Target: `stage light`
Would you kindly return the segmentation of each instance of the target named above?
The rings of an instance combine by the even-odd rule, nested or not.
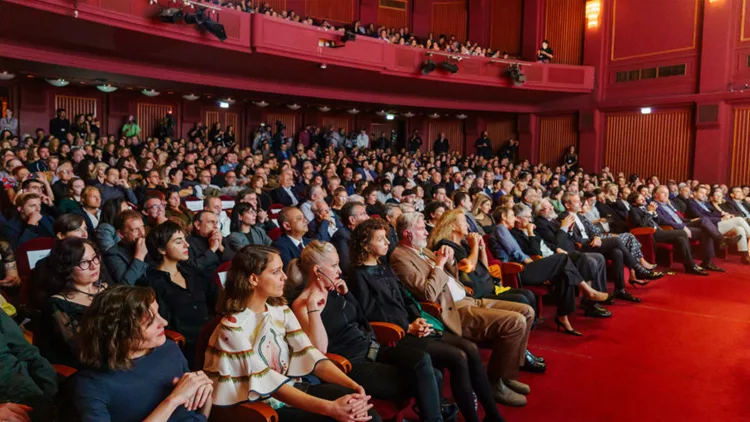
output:
[[[185,22],[189,24],[196,24],[198,28],[209,32],[215,36],[221,41],[225,41],[227,37],[224,26],[212,20],[205,15],[205,9],[199,8],[195,13],[184,15]]]
[[[356,35],[354,32],[350,31],[346,30],[348,31],[345,31],[344,35],[341,36],[340,40],[344,43],[351,41],[355,41],[356,39]]]
[[[436,70],[437,66],[432,59],[428,59],[427,61],[423,63],[422,69],[422,73],[423,75],[427,75],[435,70]]]
[[[158,17],[162,22],[167,23],[176,23],[184,18],[184,12],[179,8],[170,8],[161,11],[158,15]]]
[[[439,64],[441,69],[451,73],[454,74],[458,73],[459,69],[458,65],[456,64],[451,63],[447,60]]]
[[[517,63],[511,63],[508,67],[504,73],[508,77],[514,81],[514,85],[518,86],[523,84],[526,80],[526,76],[523,72],[521,65]]]

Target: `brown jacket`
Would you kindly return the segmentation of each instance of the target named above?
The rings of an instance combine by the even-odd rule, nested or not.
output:
[[[439,304],[442,310],[441,319],[448,329],[455,334],[462,336],[462,325],[460,316],[448,286],[448,272],[455,280],[459,280],[455,267],[449,264],[445,265],[445,270],[434,268],[413,249],[399,244],[393,252],[390,258],[391,267],[404,285],[420,301],[425,301]],[[459,307],[467,306],[474,302],[467,293],[467,297],[459,302]],[[433,252],[426,249],[422,249],[427,258],[435,262],[436,258]]]

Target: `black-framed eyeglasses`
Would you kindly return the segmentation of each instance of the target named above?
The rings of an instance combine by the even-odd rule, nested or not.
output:
[[[84,260],[80,261],[77,265],[80,269],[85,271],[88,270],[94,265],[98,266],[100,264],[101,260],[100,256],[98,255],[96,256],[90,260]]]

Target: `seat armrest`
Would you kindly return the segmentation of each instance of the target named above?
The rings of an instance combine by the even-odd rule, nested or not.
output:
[[[537,261],[542,259],[543,257],[539,255],[533,255],[529,257],[534,261]]]
[[[237,421],[250,422],[278,422],[279,420],[277,412],[273,408],[266,404],[261,402],[256,402],[252,403],[243,403],[231,406],[213,406],[211,412],[209,419],[210,422],[233,422]]]
[[[62,378],[67,378],[71,376],[77,372],[77,369],[65,365],[59,364],[54,364],[52,365],[58,375]]]
[[[524,270],[524,266],[519,263],[505,262],[501,264],[501,270],[504,276],[506,275],[517,274],[523,271]]]
[[[177,343],[180,348],[184,348],[186,341],[183,335],[175,331],[171,330],[165,330],[165,335],[169,338]]]
[[[383,322],[371,322],[370,324],[374,331],[379,342],[386,345],[394,345],[404,337],[405,333],[403,329],[395,324]]]
[[[634,235],[635,236],[648,236],[652,235],[656,232],[656,228],[644,227],[639,227],[630,230],[630,233]]]
[[[442,313],[442,309],[440,305],[436,303],[432,302],[419,302],[423,310],[432,316],[436,318],[440,318]]]
[[[329,353],[325,356],[334,363],[342,372],[347,373],[351,371],[352,367],[351,363],[347,359],[342,356],[333,353]]]
[[[674,228],[672,226],[662,225],[659,227],[663,230],[667,231],[674,230]]]

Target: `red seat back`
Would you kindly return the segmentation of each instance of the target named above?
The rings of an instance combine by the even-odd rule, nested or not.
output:
[[[211,336],[223,317],[223,315],[218,315],[203,326],[200,332],[196,345],[196,355],[193,367],[202,369],[204,367],[205,359],[205,355],[208,345]]]
[[[217,269],[214,275],[213,281],[219,286],[223,288],[226,280],[227,273],[231,267],[232,261],[228,261],[221,264]]]

